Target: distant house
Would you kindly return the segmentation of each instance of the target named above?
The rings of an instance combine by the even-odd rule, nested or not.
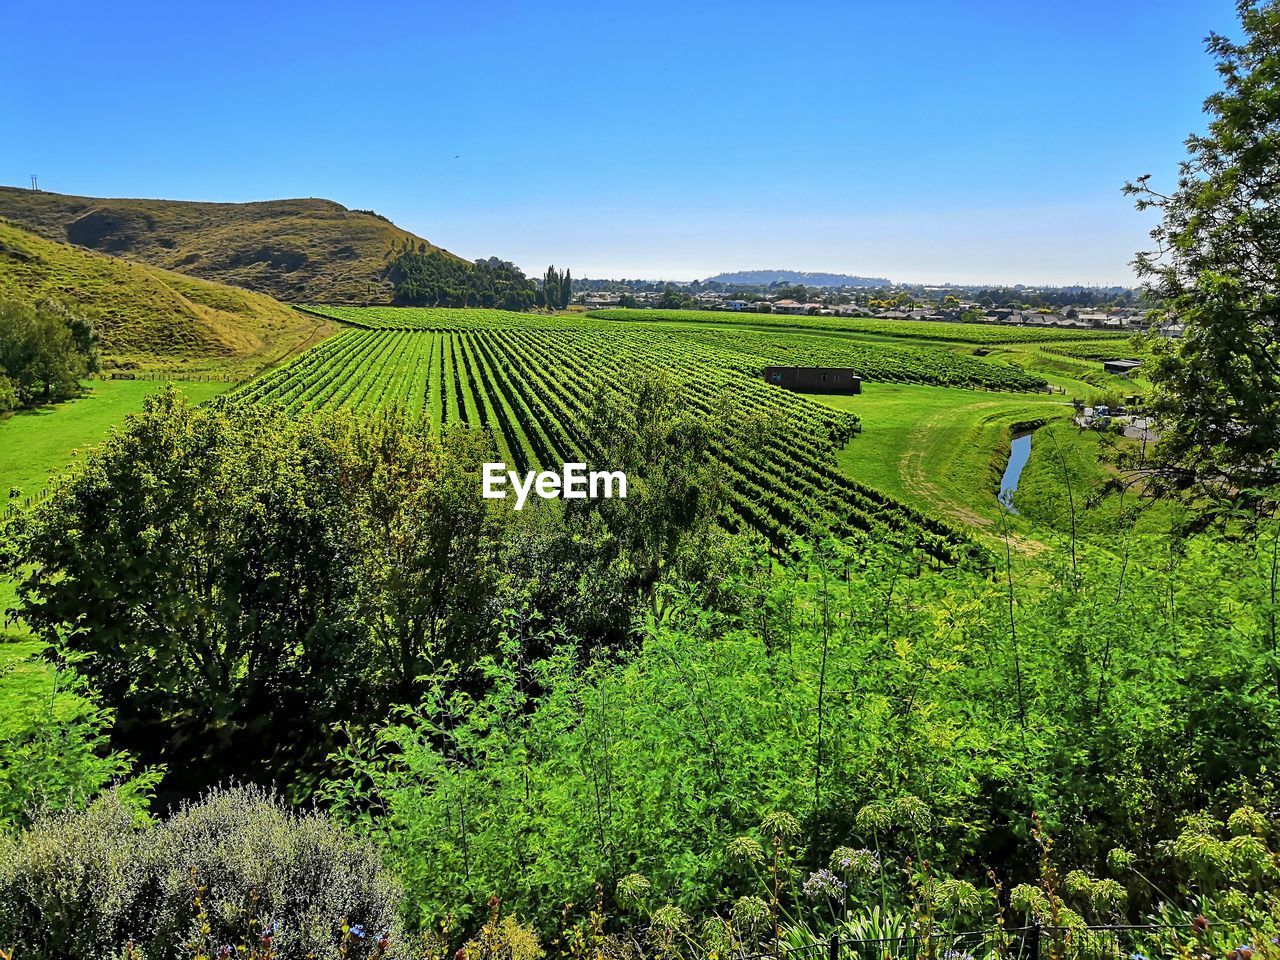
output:
[[[806,306],[793,300],[787,299],[783,299],[773,303],[773,312],[781,314],[798,315],[803,315],[806,311]]]
[[[747,301],[741,300],[727,300],[724,305],[727,310],[734,311],[742,311],[748,309],[749,305]]]
[[[1103,360],[1103,368],[1106,373],[1116,375],[1128,377],[1132,372],[1141,366],[1141,361],[1128,359]]]
[[[769,366],[764,369],[764,379],[769,383],[792,391],[855,394],[861,394],[861,378],[857,376],[851,368]]]

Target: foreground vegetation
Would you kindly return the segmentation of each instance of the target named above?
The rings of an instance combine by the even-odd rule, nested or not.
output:
[[[105,711],[44,723],[17,769],[40,774],[7,785],[43,791],[9,806],[17,831],[0,877],[1,916],[38,917],[8,935],[28,950],[82,954],[52,905],[75,902],[94,942],[169,957],[204,923],[212,946],[268,925],[281,956],[372,950],[387,930],[387,951],[547,948],[574,957],[580,942],[610,953],[709,954],[821,943],[829,936],[907,938],[1001,957],[1000,927],[1156,920],[1143,948],[1169,955],[1202,943],[1267,949],[1277,905],[1275,746],[1280,735],[1280,666],[1275,647],[1275,523],[1233,536],[1133,540],[1124,556],[1089,546],[1006,560],[993,579],[975,571],[916,575],[898,549],[827,541],[780,569],[757,540],[720,533],[698,445],[674,406],[614,440],[647,491],[626,510],[549,508],[526,518],[474,499],[474,435],[406,426],[401,420],[287,420],[262,408],[195,410],[165,395],[16,533],[20,559],[32,563],[26,617]],[[160,796],[195,797],[206,783],[232,777],[274,780],[296,798],[315,795],[355,836],[313,825],[303,848],[265,798],[238,800],[206,842],[180,818],[156,837],[133,826],[156,762],[167,765]],[[41,817],[36,798],[75,809],[118,775],[129,782],[85,816]],[[370,900],[347,871],[382,861],[397,880]],[[114,769],[67,747],[112,730]],[[102,550],[86,556],[65,531],[84,531]],[[951,931],[985,929],[980,943],[949,941]],[[1078,932],[1070,956],[1092,956],[1090,935]],[[691,520],[683,505],[693,489],[705,495]],[[297,920],[300,902],[325,908]]]

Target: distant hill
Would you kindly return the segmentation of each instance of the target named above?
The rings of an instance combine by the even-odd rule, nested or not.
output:
[[[391,302],[392,284],[382,279],[388,249],[408,241],[426,250],[440,249],[371,212],[350,210],[328,199],[298,199],[245,203],[212,203],[162,200],[89,198],[0,186],[0,218],[47,238],[139,261],[213,281],[239,286],[288,302],[327,303]]]
[[[848,275],[817,272],[804,272],[785,270],[755,270],[723,273],[707,278],[703,282],[717,282],[730,285],[763,286],[778,282],[790,285],[802,284],[808,287],[871,287],[890,286],[890,281],[884,278],[873,278]]]
[[[45,239],[0,220],[0,298],[31,300],[57,298],[94,319],[103,336],[104,357],[108,367],[157,367],[243,376],[298,351],[334,331],[334,324],[304,315],[264,295],[187,276]]]

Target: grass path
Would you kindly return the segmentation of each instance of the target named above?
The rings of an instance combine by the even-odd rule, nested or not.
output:
[[[1030,421],[1048,421],[1070,417],[1071,407],[1061,396],[1006,394],[917,385],[864,384],[864,394],[852,396],[816,395],[812,399],[859,415],[863,431],[837,454],[838,465],[850,476],[911,504],[996,536],[1002,511],[996,499],[1000,476],[1007,460],[1010,437],[1015,426]],[[1038,544],[1028,535],[1027,524],[1014,521],[1015,536],[1024,547],[1034,549]]]

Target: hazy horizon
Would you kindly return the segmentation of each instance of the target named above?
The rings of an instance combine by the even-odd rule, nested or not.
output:
[[[537,275],[551,262],[580,276],[691,279],[768,264],[924,283],[1133,285],[1130,263],[1154,223],[1119,192],[1124,182],[1150,172],[1157,187],[1173,184],[1185,136],[1203,126],[1200,104],[1219,84],[1202,38],[1238,29],[1230,1],[1113,4],[1090,0],[1062,9],[993,1],[963,7],[934,0],[913,7],[802,2],[779,12],[766,4],[647,5],[642,12],[568,1],[532,6],[499,0],[482,8],[439,3],[389,3],[372,13],[326,2],[299,11],[233,3],[206,10],[142,4],[122,10],[72,2],[59,17],[21,17],[24,36],[0,65],[0,77],[12,92],[0,181],[22,187],[37,172],[42,189],[79,195],[229,201],[314,196],[381,213],[403,227],[469,259],[497,255]]]

